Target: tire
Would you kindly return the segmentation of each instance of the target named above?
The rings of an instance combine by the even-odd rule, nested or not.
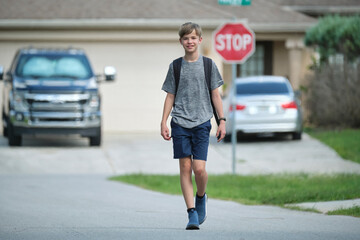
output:
[[[2,118],[3,122],[3,126],[2,133],[4,137],[8,137],[8,122],[9,122],[7,118],[5,116],[3,112]],[[7,123],[5,124],[6,126],[5,128],[4,123]]]
[[[228,143],[231,142],[232,135],[230,134],[226,134],[224,138],[224,142]]]
[[[14,126],[10,123],[9,122],[7,130],[8,138],[8,142],[9,146],[21,146],[22,142],[22,136],[20,135],[15,135]]]
[[[90,146],[100,146],[101,144],[101,130],[99,127],[98,132],[96,136],[89,137],[89,142]]]
[[[292,139],[295,140],[301,140],[302,134],[302,132],[295,132],[293,133],[292,134]]]

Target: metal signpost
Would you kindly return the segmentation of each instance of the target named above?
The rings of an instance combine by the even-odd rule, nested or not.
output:
[[[213,36],[215,51],[222,57],[225,62],[232,64],[232,84],[233,90],[231,102],[232,102],[232,117],[231,121],[232,125],[232,171],[234,175],[236,172],[236,134],[237,136],[236,126],[236,64],[241,64],[245,62],[255,51],[255,36],[254,32],[250,29],[244,21],[239,22],[235,21],[220,26],[218,29],[213,32]],[[237,1],[240,2],[241,0]]]

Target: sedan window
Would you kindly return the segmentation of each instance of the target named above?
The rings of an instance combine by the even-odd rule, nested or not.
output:
[[[237,86],[237,95],[253,95],[266,94],[276,95],[281,94],[281,95],[285,94],[285,95],[289,94],[289,90],[286,84],[285,83],[275,82],[257,82],[253,83],[238,83]]]

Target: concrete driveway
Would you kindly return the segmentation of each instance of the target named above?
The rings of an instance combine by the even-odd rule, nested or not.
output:
[[[178,163],[170,157],[172,153],[170,142],[166,142],[158,135],[149,134],[127,135],[107,134],[102,148],[89,148],[87,139],[71,138],[26,138],[22,147],[8,147],[5,139],[0,137],[0,240],[10,240],[25,239],[29,240],[72,239],[180,239],[232,239],[236,240],[267,239],[274,240],[303,239],[346,240],[359,239],[360,231],[360,218],[340,216],[330,216],[314,213],[294,211],[270,206],[250,206],[224,201],[215,200],[210,197],[208,206],[209,216],[199,231],[184,231],[187,220],[184,202],[182,196],[174,196],[149,191],[117,182],[108,181],[107,176],[134,172],[174,174],[178,174]],[[359,165],[341,159],[332,150],[305,135],[303,141],[289,141],[285,139],[265,139],[238,143],[237,148],[238,157],[237,172],[242,174],[261,173],[296,172],[360,172]],[[213,173],[231,173],[230,144],[217,144],[213,138],[209,153],[208,172]]]
[[[24,146],[18,147],[8,147],[6,138],[0,137],[0,174],[24,173],[37,174],[110,174],[145,173],[178,174],[178,161],[172,159],[172,143],[164,141],[159,134],[106,134],[102,148],[88,148],[88,140],[74,137],[55,137],[51,138],[29,137],[24,139]],[[301,172],[310,173],[360,173],[360,165],[340,158],[332,149],[304,134],[303,140],[295,141],[284,139],[265,138],[237,143],[237,154],[236,173],[243,174],[297,173]],[[219,174],[232,172],[231,144],[225,143],[216,143],[215,138],[211,137],[207,167],[208,173]]]

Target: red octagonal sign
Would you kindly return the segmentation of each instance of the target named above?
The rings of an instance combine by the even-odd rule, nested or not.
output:
[[[213,36],[215,51],[221,55],[225,62],[232,63],[244,63],[255,51],[255,36],[254,32],[243,23],[226,23],[213,32]]]

